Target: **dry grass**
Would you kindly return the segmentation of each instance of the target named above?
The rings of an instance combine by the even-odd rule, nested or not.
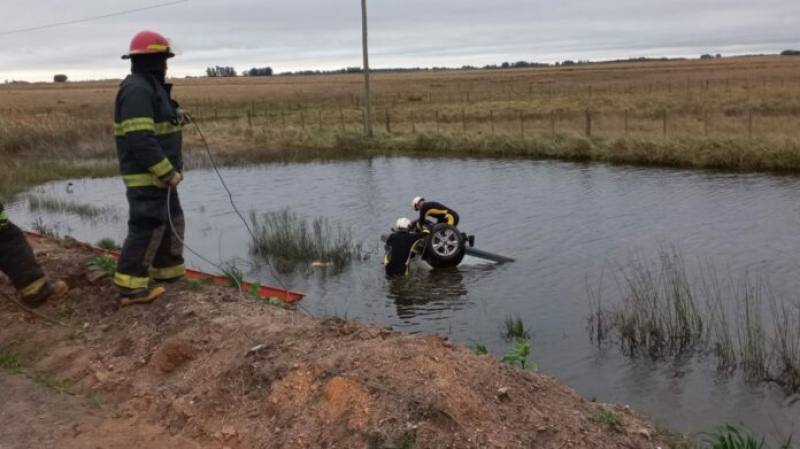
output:
[[[684,61],[600,64],[584,66],[523,69],[396,73],[376,73],[372,78],[375,142],[351,138],[363,129],[362,77],[357,74],[284,77],[175,79],[175,95],[184,108],[192,112],[222,163],[243,163],[292,158],[364,156],[391,147],[393,152],[429,152],[420,141],[446,146],[448,156],[504,142],[503,149],[485,152],[493,156],[511,155],[718,168],[741,170],[800,170],[800,155],[797,151],[800,106],[800,58],[771,56]],[[57,84],[1,85],[0,168],[15,175],[0,182],[0,194],[11,195],[34,183],[64,177],[112,174],[115,166],[111,127],[114,97],[119,80]],[[197,131],[190,127],[185,135],[189,152],[203,147]]]

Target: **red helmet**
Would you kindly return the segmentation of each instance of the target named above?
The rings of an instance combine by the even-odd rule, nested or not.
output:
[[[168,58],[174,56],[174,54],[171,50],[171,41],[158,33],[151,31],[141,31],[135,35],[131,41],[129,53],[121,57],[124,59],[129,59],[132,55],[147,54],[165,53]]]

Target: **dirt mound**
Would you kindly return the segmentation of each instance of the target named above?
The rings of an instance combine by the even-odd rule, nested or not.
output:
[[[653,427],[625,407],[588,402],[548,376],[514,369],[489,356],[479,356],[438,336],[410,336],[385,328],[333,319],[319,320],[248,299],[229,288],[171,284],[167,294],[152,304],[118,309],[108,277],[90,282],[84,267],[91,254],[85,246],[72,242],[32,241],[50,276],[66,278],[73,288],[66,298],[36,310],[68,325],[56,325],[23,311],[8,300],[0,303],[0,359],[6,369],[0,376],[0,389],[10,392],[3,408],[0,447],[46,447],[56,440],[60,448],[133,447],[274,448],[651,448],[659,446]],[[9,296],[14,292],[7,281],[0,281],[0,292]]]

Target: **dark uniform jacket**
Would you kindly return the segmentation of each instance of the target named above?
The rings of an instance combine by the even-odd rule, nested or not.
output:
[[[416,245],[423,241],[426,235],[422,233],[410,232],[394,232],[387,238],[386,245],[386,252],[384,258],[385,271],[387,275],[403,275],[407,273],[409,260]]]
[[[122,83],[117,95],[115,106],[115,137],[121,172],[127,187],[162,186],[171,178],[176,170],[182,173],[183,163],[181,150],[182,136],[177,103],[170,98],[171,84],[161,84],[154,76],[146,73],[136,72],[129,75]]]

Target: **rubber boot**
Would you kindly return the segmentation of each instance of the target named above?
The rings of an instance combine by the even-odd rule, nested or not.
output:
[[[120,294],[119,299],[119,303],[121,307],[126,307],[133,304],[139,304],[150,303],[165,293],[166,289],[162,286],[156,286],[152,288],[131,291],[124,294]]]
[[[69,290],[68,284],[61,280],[45,284],[38,292],[32,295],[22,296],[21,301],[26,307],[35,308],[40,306],[50,300],[53,300],[61,297],[67,294]]]

